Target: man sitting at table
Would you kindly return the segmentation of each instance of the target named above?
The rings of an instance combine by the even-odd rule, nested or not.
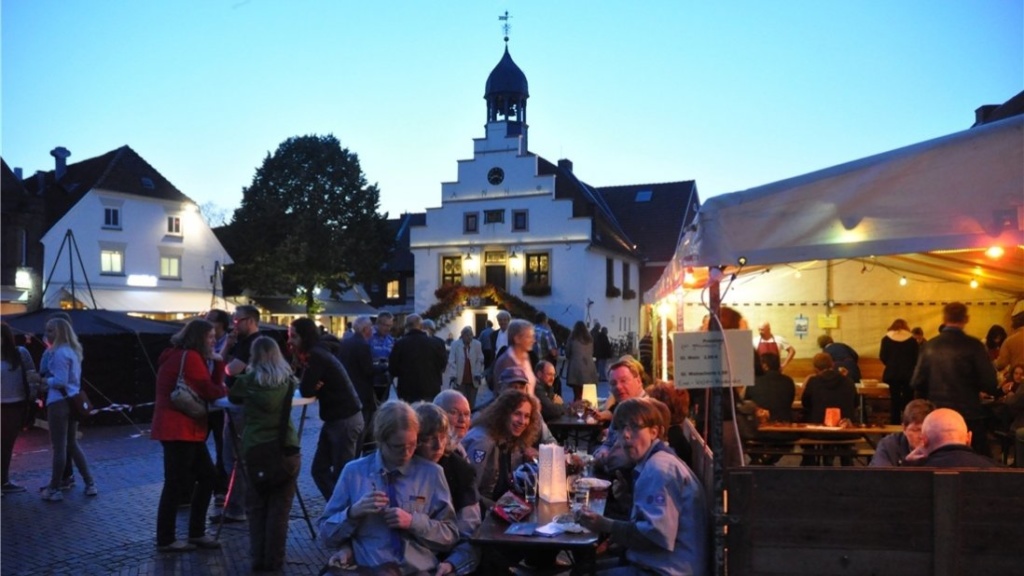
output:
[[[813,358],[813,364],[816,374],[808,378],[801,397],[807,423],[824,424],[826,408],[839,408],[841,419],[853,420],[858,402],[856,386],[849,378],[835,370],[832,358],[828,353],[818,353]],[[817,456],[804,456],[801,465],[817,465]],[[841,462],[843,466],[852,466],[852,458],[843,455]],[[832,464],[830,455],[822,463],[826,465]]]
[[[625,556],[628,566],[615,567],[599,573],[616,575],[649,574],[672,575],[701,575],[707,573],[710,530],[708,510],[703,489],[697,477],[660,439],[664,432],[662,415],[653,402],[641,399],[630,399],[621,403],[615,413],[612,426],[621,431],[619,440],[630,466],[634,466],[635,496],[629,520],[613,520],[585,508],[580,514],[579,523],[591,531],[610,533],[612,542],[626,549]]]
[[[913,450],[919,447],[922,442],[922,426],[927,415],[935,409],[934,405],[929,401],[922,399],[916,399],[908,403],[903,412],[902,417],[903,432],[886,436],[878,444],[869,465],[877,467],[888,466],[901,466],[905,463],[907,455]]]
[[[942,468],[996,468],[1002,466],[990,458],[976,453],[971,446],[971,434],[962,415],[952,409],[939,408],[926,415],[922,425],[922,444],[909,453],[906,459],[907,465]]]
[[[537,385],[534,392],[541,405],[541,414],[545,421],[557,419],[569,413],[568,408],[561,397],[555,393],[555,384],[557,376],[554,364],[543,359],[535,365],[534,371],[537,378]]]

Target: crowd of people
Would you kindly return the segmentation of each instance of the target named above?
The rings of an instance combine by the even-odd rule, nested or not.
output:
[[[592,417],[608,426],[606,435],[592,447],[594,474],[612,481],[612,495],[603,515],[585,509],[577,519],[585,528],[607,535],[625,573],[704,573],[708,567],[709,509],[683,429],[691,410],[689,393],[667,382],[651,382],[645,363],[628,356],[612,360],[605,329],[576,322],[565,342],[559,342],[543,313],[531,322],[503,311],[477,336],[469,325],[447,342],[434,335],[434,324],[413,313],[405,317],[402,335],[395,334],[392,314],[357,318],[345,338],[336,339],[305,317],[291,322],[286,343],[260,334],[260,313],[254,306],[239,306],[232,315],[218,309],[185,324],[159,359],[151,436],[163,449],[164,484],[157,507],[155,546],[163,553],[221,546],[207,531],[207,512],[214,501],[213,522],[248,522],[253,571],[278,571],[285,561],[287,526],[303,462],[290,412],[293,397],[316,398],[322,427],[308,471],[326,504],[317,523],[320,542],[332,552],[328,569],[369,568],[386,573],[470,574],[504,570],[520,560],[534,565],[553,562],[551,554],[483,554],[469,539],[503,494],[520,490],[514,475],[523,464],[537,461],[540,444],[555,442],[547,423],[567,416],[582,398],[583,384],[607,380],[611,396],[603,406],[593,406]],[[963,333],[969,319],[963,303],[945,305],[941,333],[923,342],[903,319],[894,320],[881,340],[879,354],[890,389],[893,418],[904,430],[879,442],[871,466],[997,467],[987,447],[990,429],[1024,430],[1024,308],[1013,315],[1013,332],[990,330],[986,343]],[[90,497],[99,492],[76,436],[77,422],[67,400],[81,387],[82,350],[68,318],[54,317],[46,325],[47,348],[37,370],[29,353],[16,345],[9,326],[3,325],[3,494],[25,491],[8,476],[12,447],[33,399],[44,393],[54,457],[50,482],[39,491],[45,501],[60,501],[77,465]],[[825,422],[827,408],[839,408],[839,419],[855,420],[859,355],[853,348],[824,335],[800,397],[806,422]],[[797,386],[784,372],[796,351],[763,322],[754,337],[756,384],[727,395],[726,401],[747,401],[776,421],[792,421]],[[171,397],[182,384],[214,409],[199,417],[185,413]],[[187,537],[177,537],[177,507],[188,505]],[[740,327],[743,318],[726,308],[719,321],[724,328]],[[493,397],[481,402],[480,390],[487,387]],[[206,443],[212,435],[216,455],[212,457]],[[758,441],[786,441],[759,434]]]

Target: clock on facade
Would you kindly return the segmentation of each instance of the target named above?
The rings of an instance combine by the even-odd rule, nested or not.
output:
[[[487,178],[488,182],[492,185],[498,185],[502,183],[504,179],[504,171],[499,167],[493,167],[488,171]]]

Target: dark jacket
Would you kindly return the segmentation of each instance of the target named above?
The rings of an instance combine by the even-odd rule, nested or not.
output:
[[[854,418],[858,402],[856,387],[852,381],[835,370],[827,370],[809,378],[804,388],[801,399],[806,417],[805,420],[810,423],[820,423],[824,422],[826,407],[839,407],[841,412],[841,418],[848,419]]]
[[[760,407],[770,411],[769,420],[775,422],[792,422],[792,406],[795,395],[795,384],[792,378],[777,371],[771,371],[756,377],[754,386],[746,388],[744,399],[752,400]]]
[[[553,389],[538,381],[535,387],[535,395],[538,399],[541,407],[541,417],[547,422],[559,418],[567,413],[565,405],[555,403]]]
[[[930,400],[938,407],[954,409],[967,421],[982,419],[987,416],[980,401],[979,392],[985,392],[994,396],[998,395],[996,372],[985,345],[979,340],[955,328],[945,328],[939,335],[925,343],[921,348],[911,383],[917,397]]]
[[[320,420],[328,422],[352,416],[362,410],[362,405],[347,372],[339,360],[324,345],[318,344],[309,351],[306,366],[301,375],[300,392],[303,397],[318,397]],[[322,387],[316,387],[322,382]]]
[[[833,360],[836,369],[843,368],[847,369],[847,376],[855,383],[861,381],[861,372],[858,364],[859,360],[859,356],[853,348],[845,344],[834,342],[824,347],[823,352],[827,353]]]
[[[340,342],[337,355],[345,369],[359,397],[365,415],[372,415],[375,411],[377,404],[377,400],[374,390],[374,374],[375,370],[369,343],[361,335],[353,334],[346,337]]]
[[[917,362],[919,345],[910,332],[901,330],[887,332],[886,336],[881,340],[879,358],[885,366],[882,377],[883,381],[893,387],[908,387]]]
[[[447,355],[443,341],[432,337],[420,330],[412,329],[396,341],[389,357],[390,373],[397,378],[397,393],[400,398],[410,403],[419,400],[431,401],[441,391],[442,377],[447,365]]]
[[[969,445],[949,444],[936,449],[923,459],[914,463],[915,466],[942,468],[997,468],[1002,467],[999,463],[976,452]]]

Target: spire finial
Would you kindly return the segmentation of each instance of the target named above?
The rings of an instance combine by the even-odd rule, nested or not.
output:
[[[509,33],[511,27],[509,23],[510,16],[507,9],[502,16],[499,16],[499,20],[503,22],[502,28],[504,33],[504,40],[507,45],[509,38]]]

